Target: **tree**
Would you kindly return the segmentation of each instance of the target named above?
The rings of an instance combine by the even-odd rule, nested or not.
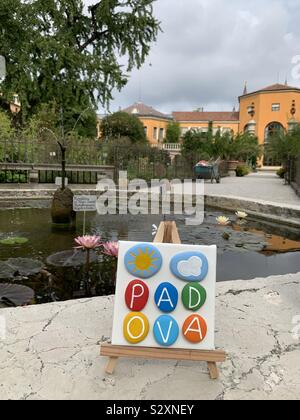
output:
[[[286,132],[282,130],[270,137],[270,141],[267,147],[267,152],[273,159],[277,160],[286,164],[290,158],[297,158],[300,154],[300,124],[297,124],[292,131]]]
[[[248,133],[242,133],[244,134],[239,134],[235,136],[233,140],[232,145],[231,157],[234,159],[239,160],[250,163],[256,166],[257,159],[262,156],[263,151],[261,146],[259,144],[258,138]]]
[[[198,160],[198,155],[201,159],[206,160],[211,158],[213,154],[212,144],[212,140],[209,130],[207,133],[203,133],[196,130],[190,130],[183,136],[182,154],[188,156],[192,156],[196,154]]]
[[[8,139],[12,136],[13,132],[13,130],[11,126],[11,122],[9,117],[8,117],[7,113],[3,112],[0,111],[0,139]]]
[[[121,89],[127,82],[129,72],[135,67],[140,67],[148,54],[152,43],[156,40],[159,29],[159,23],[153,15],[153,0],[94,0],[86,10],[84,0],[0,0],[0,54],[6,58],[7,68],[7,76],[1,87],[2,94],[10,101],[14,93],[18,93],[22,104],[22,114],[23,120],[39,111],[41,104],[48,104],[55,100],[59,108],[64,107],[66,121],[71,119],[70,126],[86,108],[95,108],[98,104],[107,105],[112,97],[112,89]],[[123,66],[126,59],[127,65]]]
[[[168,143],[178,143],[180,139],[181,134],[180,125],[178,122],[170,122],[167,127],[166,133],[166,137],[165,141]]]
[[[75,120],[75,115],[71,110],[62,114],[56,102],[54,101],[41,105],[37,113],[28,120],[24,132],[32,138],[49,137],[49,129],[54,133],[56,137],[60,138],[62,134],[62,125],[63,127],[65,136],[72,134],[79,137],[88,138],[96,138],[97,132],[97,121],[95,112],[89,108],[85,109]]]
[[[259,145],[257,137],[254,136],[248,133],[234,135],[233,132],[228,132],[222,133],[219,129],[214,136],[210,128],[207,133],[202,133],[191,129],[184,137],[183,142],[183,153],[192,155],[196,153],[198,155],[204,160],[220,158],[226,160],[241,160],[247,162],[255,163],[262,154],[262,149]]]
[[[127,138],[133,143],[146,143],[147,140],[143,125],[137,116],[129,114],[125,112],[117,112],[113,114],[108,116],[103,119],[101,125],[101,129],[102,137],[110,139]]]
[[[6,160],[8,156],[8,150],[11,143],[10,144],[10,139],[12,138],[14,134],[14,130],[12,128],[10,119],[6,112],[4,112],[0,111],[0,162],[2,162]]]

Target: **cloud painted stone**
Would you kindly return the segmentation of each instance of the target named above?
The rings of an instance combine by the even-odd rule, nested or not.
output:
[[[151,244],[146,243],[142,243],[133,247],[126,252],[124,261],[126,269],[129,273],[137,277],[146,279],[151,277],[158,273],[161,268],[162,264],[162,258],[161,254],[157,248]]]
[[[127,315],[124,320],[123,329],[123,333],[126,340],[131,344],[137,344],[143,341],[147,336],[149,332],[149,323],[148,319],[145,315],[140,312],[132,312]]]
[[[170,265],[170,269],[173,274],[178,278],[185,281],[192,282],[199,282],[205,279],[208,273],[208,261],[206,257],[203,253],[197,252],[185,252],[175,255],[171,260]]]
[[[192,343],[196,344],[201,342],[205,339],[207,332],[207,325],[205,319],[200,316],[195,314],[190,316],[189,316],[184,323],[182,328],[182,332],[186,340]]]
[[[175,319],[169,315],[162,315],[156,320],[154,324],[153,331],[155,339],[159,345],[168,347],[174,344],[177,340],[179,333],[179,328],[177,323]]]
[[[159,309],[163,312],[169,313],[170,312],[174,311],[178,303],[178,292],[175,286],[174,287],[171,283],[165,282],[166,283],[161,283],[156,290],[154,298],[156,304]]]
[[[183,288],[182,293],[182,301],[184,306],[187,310],[196,311],[200,309],[205,303],[206,302],[207,294],[205,288],[203,287],[199,284],[195,282],[191,283],[189,283]]]
[[[125,292],[125,301],[127,306],[130,310],[135,312],[139,312],[144,309],[148,301],[149,297],[149,289],[148,287],[143,281],[139,280],[132,280],[128,285]]]

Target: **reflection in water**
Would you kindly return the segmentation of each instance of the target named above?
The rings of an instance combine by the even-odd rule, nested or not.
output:
[[[260,230],[256,228],[247,227],[247,221],[242,224],[236,224],[232,226],[233,230],[241,232],[241,231],[253,233],[257,235],[260,235],[267,244],[261,252],[266,255],[271,255],[281,253],[300,251],[300,236],[297,241],[298,235],[295,231],[294,236],[288,229],[284,232],[281,233],[285,236],[280,236],[276,234],[272,233],[273,234],[267,233],[265,226],[265,231]],[[290,239],[285,235],[289,234],[296,239]]]
[[[222,240],[223,230],[215,225],[216,216],[225,215],[235,221],[235,217],[230,213],[208,210],[206,216],[204,225],[198,227],[185,225],[183,216],[175,216],[180,234],[183,243],[202,244],[216,243],[219,247],[218,266],[218,281],[264,277],[270,275],[291,273],[300,271],[300,230],[287,227],[250,219],[244,224],[235,224],[231,227],[232,233],[249,233],[257,237],[257,243],[267,243],[265,249],[256,252],[251,249],[239,248],[232,245],[232,238],[227,241]],[[0,239],[9,236],[17,236],[29,238],[28,244],[20,246],[0,246],[0,259],[5,260],[11,257],[25,257],[39,259],[44,261],[50,254],[74,248],[74,237],[82,235],[83,223],[83,214],[77,214],[77,225],[75,231],[63,231],[52,226],[49,209],[15,209],[0,211]],[[163,218],[162,216],[135,216],[127,215],[105,216],[89,213],[87,217],[87,225],[91,233],[102,236],[103,240],[117,240],[152,241],[152,224],[158,225]]]

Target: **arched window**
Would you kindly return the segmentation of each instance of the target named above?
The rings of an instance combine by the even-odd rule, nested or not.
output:
[[[280,166],[282,162],[276,161],[274,160],[272,156],[269,152],[269,147],[270,139],[274,136],[278,134],[279,134],[285,130],[282,124],[278,122],[273,122],[269,124],[268,124],[265,129],[265,138],[264,159],[264,166]]]
[[[278,122],[272,122],[267,125],[265,131],[265,144],[267,144],[270,142],[270,138],[275,135],[280,133],[284,131],[284,128],[282,124]]]

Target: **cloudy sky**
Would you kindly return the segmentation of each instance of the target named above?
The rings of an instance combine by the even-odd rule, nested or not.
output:
[[[111,105],[111,111],[127,106],[140,99],[145,103],[167,113],[178,110],[193,110],[202,106],[207,110],[229,110],[238,105],[237,98],[242,92],[246,80],[250,91],[278,82],[284,83],[287,76],[290,85],[300,86],[300,80],[292,76],[292,58],[300,54],[300,0],[157,0],[155,6],[155,15],[161,22],[163,31],[142,69],[133,71],[128,84],[120,93],[114,92],[115,99]],[[88,0],[91,4],[94,0]]]

